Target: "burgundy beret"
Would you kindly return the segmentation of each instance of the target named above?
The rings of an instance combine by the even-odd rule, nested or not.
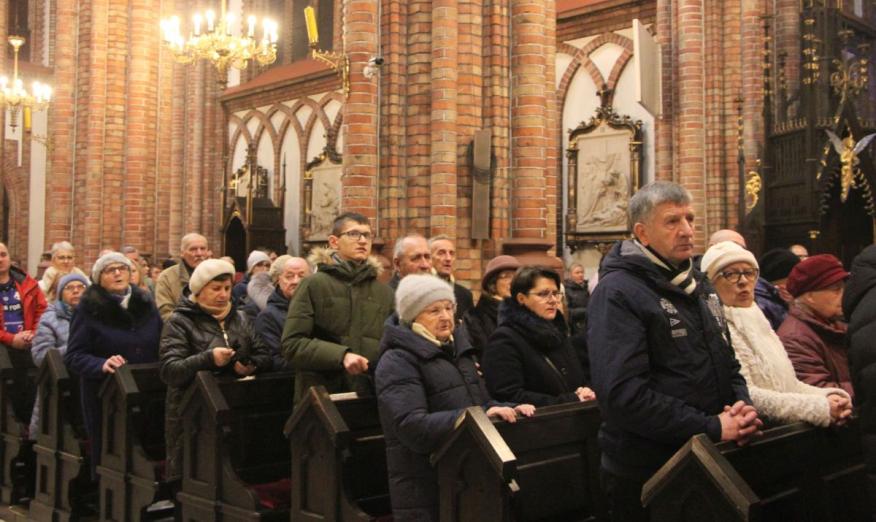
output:
[[[786,287],[791,296],[798,297],[806,292],[824,289],[847,278],[849,274],[843,267],[842,263],[835,256],[828,254],[822,254],[809,257],[794,266],[787,279]]]

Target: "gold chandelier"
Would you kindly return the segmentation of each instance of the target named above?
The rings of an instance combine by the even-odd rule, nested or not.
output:
[[[13,77],[11,83],[8,77],[4,76],[0,77],[0,105],[10,111],[10,126],[14,128],[17,126],[17,120],[19,113],[24,112],[24,124],[26,129],[30,129],[31,112],[45,110],[50,102],[52,91],[48,85],[35,81],[32,85],[32,90],[28,92],[18,74],[18,61],[19,51],[25,42],[25,37],[10,35],[7,39],[14,50],[14,56]]]
[[[261,21],[262,37],[259,41],[256,36],[258,26],[256,17],[251,15],[247,19],[247,32],[238,36],[231,34],[236,20],[233,14],[227,12],[227,0],[221,0],[218,20],[213,10],[207,10],[203,15],[199,12],[194,14],[192,28],[187,39],[182,34],[180,28],[180,18],[176,16],[160,21],[164,39],[178,62],[187,64],[199,59],[205,59],[213,63],[223,79],[230,66],[241,70],[247,67],[249,60],[254,60],[263,66],[275,62],[277,55],[276,45],[278,26],[276,22],[268,18]]]

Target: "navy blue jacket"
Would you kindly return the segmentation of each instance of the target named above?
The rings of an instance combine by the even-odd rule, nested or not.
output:
[[[589,385],[570,342],[564,318],[560,313],[552,323],[537,316],[512,298],[506,298],[499,307],[499,325],[492,335],[482,355],[481,366],[490,395],[496,399],[542,406],[579,401],[575,389]]]
[[[769,282],[762,278],[759,278],[755,287],[755,301],[770,323],[774,331],[778,330],[788,313],[789,308],[787,303],[780,296],[777,288]]]
[[[265,309],[260,312],[255,320],[255,331],[265,345],[270,350],[273,361],[274,372],[288,369],[286,359],[282,356],[281,339],[287,316],[290,300],[289,301],[278,287],[270,296]]]
[[[241,308],[247,300],[247,286],[251,278],[250,274],[246,272],[241,281],[234,285],[232,289],[232,300],[235,305]]]
[[[474,352],[466,335],[454,336],[455,342],[439,347],[400,323],[394,314],[386,323],[381,341],[381,354],[376,367],[375,378],[380,418],[385,438],[390,491],[394,522],[426,522],[438,520],[438,490],[437,477],[429,461],[430,455],[453,429],[454,422],[467,407],[480,405],[486,408],[500,404],[491,401],[477,372],[473,358]]]
[[[725,406],[740,400],[750,403],[747,387],[729,340],[719,298],[702,273],[693,272],[698,286],[690,296],[670,281],[671,275],[651,261],[632,240],[616,243],[604,261],[599,281],[588,308],[588,343],[593,384],[604,420],[599,433],[603,467],[614,474],[639,479],[648,478],[693,435],[705,433],[714,441],[720,440],[721,428],[718,416]]]
[[[132,364],[157,362],[159,343],[162,324],[158,311],[149,292],[133,286],[127,310],[103,288],[95,283],[86,290],[71,320],[67,349],[64,355],[64,363],[70,371],[79,376],[83,417],[92,447],[92,471],[99,464],[101,443],[101,422],[102,414],[98,391],[107,374],[102,371],[102,366],[110,356],[120,355]]]

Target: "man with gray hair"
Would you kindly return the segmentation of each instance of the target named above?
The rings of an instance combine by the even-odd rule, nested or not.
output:
[[[634,521],[648,519],[640,500],[642,485],[691,437],[704,432],[714,441],[734,441],[742,445],[758,434],[761,423],[753,406],[729,340],[719,298],[707,280],[692,268],[694,214],[689,193],[678,184],[662,181],[643,186],[629,202],[629,220],[635,238],[617,243],[605,258],[600,273],[600,281],[590,301],[587,334],[592,377],[603,418],[599,438],[602,451],[601,476],[612,510],[612,520]]]
[[[416,273],[427,274],[431,273],[432,268],[431,255],[428,243],[426,239],[423,235],[416,233],[411,233],[396,240],[393,252],[393,261],[394,275],[388,285],[394,290],[397,288],[400,281],[405,276]]]
[[[474,307],[473,295],[469,289],[456,282],[454,275],[455,262],[457,254],[454,240],[448,236],[442,234],[430,238],[428,242],[433,266],[432,272],[452,286],[456,300],[455,320],[457,324],[461,323],[462,319],[466,312]]]
[[[206,238],[198,233],[188,233],[181,239],[180,252],[181,263],[162,271],[156,284],[156,304],[163,322],[167,320],[187,289],[190,277],[195,268],[203,261],[208,258],[208,247]]]

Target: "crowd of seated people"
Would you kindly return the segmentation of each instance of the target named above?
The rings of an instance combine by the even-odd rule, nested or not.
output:
[[[178,480],[183,460],[179,403],[200,370],[240,377],[280,370],[294,373],[296,402],[310,386],[323,385],[330,393],[351,392],[376,396],[386,444],[394,520],[438,520],[437,480],[428,458],[468,406],[482,406],[488,416],[511,422],[549,405],[596,401],[601,413],[601,483],[615,520],[648,520],[640,499],[643,484],[689,438],[698,434],[743,445],[755,440],[765,427],[802,421],[820,427],[846,425],[856,406],[868,449],[876,462],[876,330],[876,246],[864,250],[848,271],[830,254],[809,255],[802,246],[770,249],[757,260],[740,234],[726,229],[713,235],[703,256],[695,256],[691,195],[678,184],[657,181],[640,189],[629,203],[631,238],[615,243],[590,274],[577,260],[565,270],[523,264],[513,256],[501,255],[484,262],[481,282],[471,289],[456,280],[457,243],[448,236],[405,235],[395,243],[390,270],[372,251],[373,233],[368,219],[354,212],[339,215],[324,248],[314,249],[306,259],[255,249],[238,272],[231,258],[214,259],[206,238],[196,232],[182,237],[177,260],[152,268],[135,247],[103,251],[87,273],[77,266],[76,249],[68,242],[53,244],[45,272],[39,283],[11,263],[7,247],[0,242],[0,340],[8,350],[28,351],[39,366],[48,350],[60,351],[69,370],[79,377],[83,415],[92,445],[92,469],[98,465],[102,416],[97,393],[105,377],[128,363],[158,362],[167,393],[165,434],[168,478]],[[30,431],[36,434],[40,405],[35,404]],[[868,471],[876,499],[876,468]]]

